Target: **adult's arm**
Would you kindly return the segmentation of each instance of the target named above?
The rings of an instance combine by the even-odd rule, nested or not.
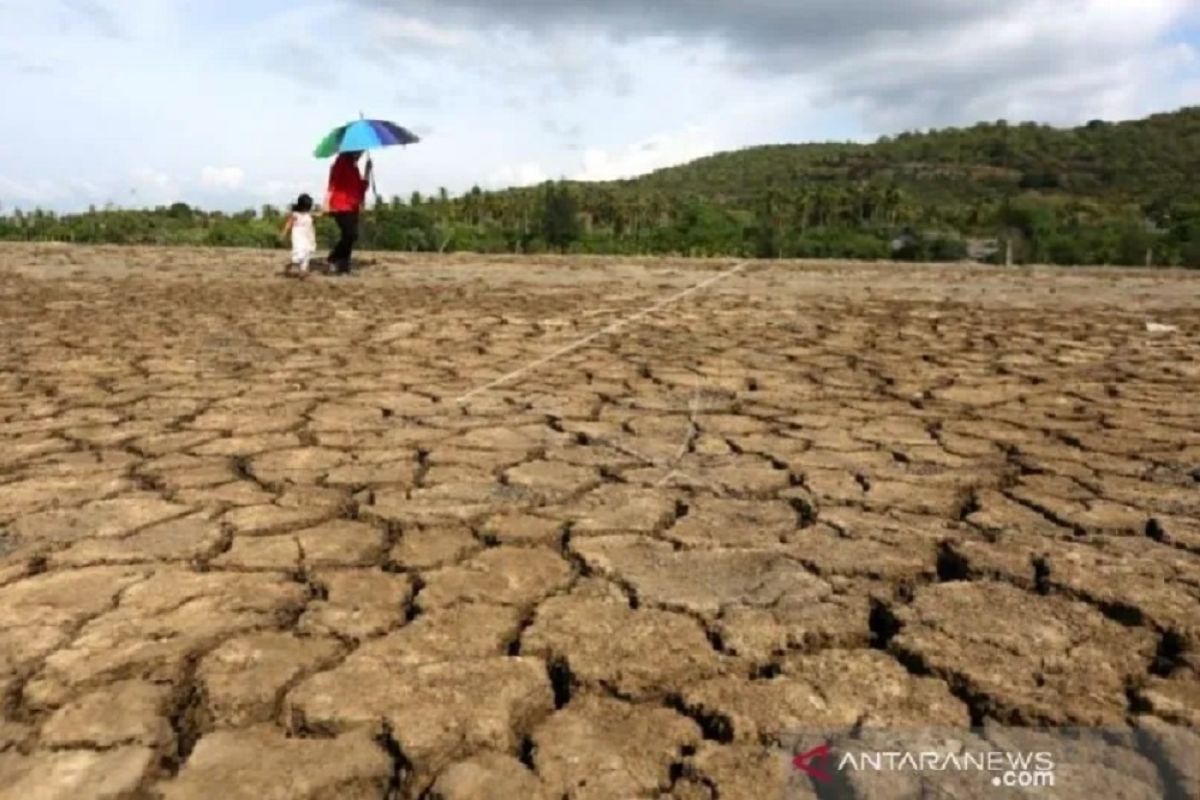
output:
[[[360,177],[360,188],[359,190],[360,202],[365,202],[370,183],[373,166],[372,162],[368,161],[365,170],[365,174]]]
[[[342,168],[342,157],[339,153],[335,158],[330,168],[324,207],[328,211],[332,205],[335,188],[339,182],[339,173]]]

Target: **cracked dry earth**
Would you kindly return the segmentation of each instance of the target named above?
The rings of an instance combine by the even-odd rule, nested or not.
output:
[[[1168,272],[1018,270],[755,263],[624,328],[457,403],[455,399],[731,266],[720,262],[384,257],[350,280],[283,281],[275,253],[37,246],[0,250],[0,798],[542,798],[758,799],[822,797],[778,749],[794,731],[839,727],[1104,726],[1136,731],[1149,753],[1083,754],[1056,797],[1200,797],[1200,275]],[[855,797],[918,797],[892,783],[848,788]],[[1148,334],[1147,319],[1180,327],[1176,333]]]

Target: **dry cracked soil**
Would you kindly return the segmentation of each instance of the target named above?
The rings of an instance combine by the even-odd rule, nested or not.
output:
[[[304,798],[751,800],[832,796],[789,765],[788,737],[802,730],[1025,729],[1061,726],[1131,730],[1148,747],[1105,757],[1084,753],[1050,796],[1066,798],[1200,796],[1200,281],[1198,273],[751,262],[690,294],[684,290],[738,265],[720,261],[382,256],[350,279],[284,280],[276,253],[11,245],[0,248],[0,776],[0,798]],[[913,783],[859,781],[841,788],[856,799],[930,796]],[[972,787],[937,797],[985,796]]]

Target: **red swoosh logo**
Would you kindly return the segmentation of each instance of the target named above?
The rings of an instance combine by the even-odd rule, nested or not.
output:
[[[832,779],[831,775],[812,763],[821,759],[828,758],[830,753],[830,745],[826,743],[806,752],[798,754],[792,760],[793,767],[822,782],[828,782]]]

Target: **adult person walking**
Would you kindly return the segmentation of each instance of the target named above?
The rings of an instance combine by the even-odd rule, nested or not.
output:
[[[372,186],[372,162],[368,159],[365,176],[359,174],[357,164],[364,151],[419,142],[419,138],[406,129],[386,120],[364,119],[360,114],[360,119],[335,128],[326,135],[316,147],[314,154],[317,158],[337,157],[331,169],[325,209],[336,220],[341,236],[327,259],[336,274],[348,274],[350,270],[351,254],[358,235],[359,216],[364,204],[367,189]]]
[[[339,229],[339,239],[327,257],[334,274],[348,274],[350,270],[352,250],[358,238],[359,218],[371,180],[373,166],[368,158],[365,175],[360,173],[357,165],[363,151],[348,151],[339,154],[331,167],[325,206],[326,210],[333,218]]]

